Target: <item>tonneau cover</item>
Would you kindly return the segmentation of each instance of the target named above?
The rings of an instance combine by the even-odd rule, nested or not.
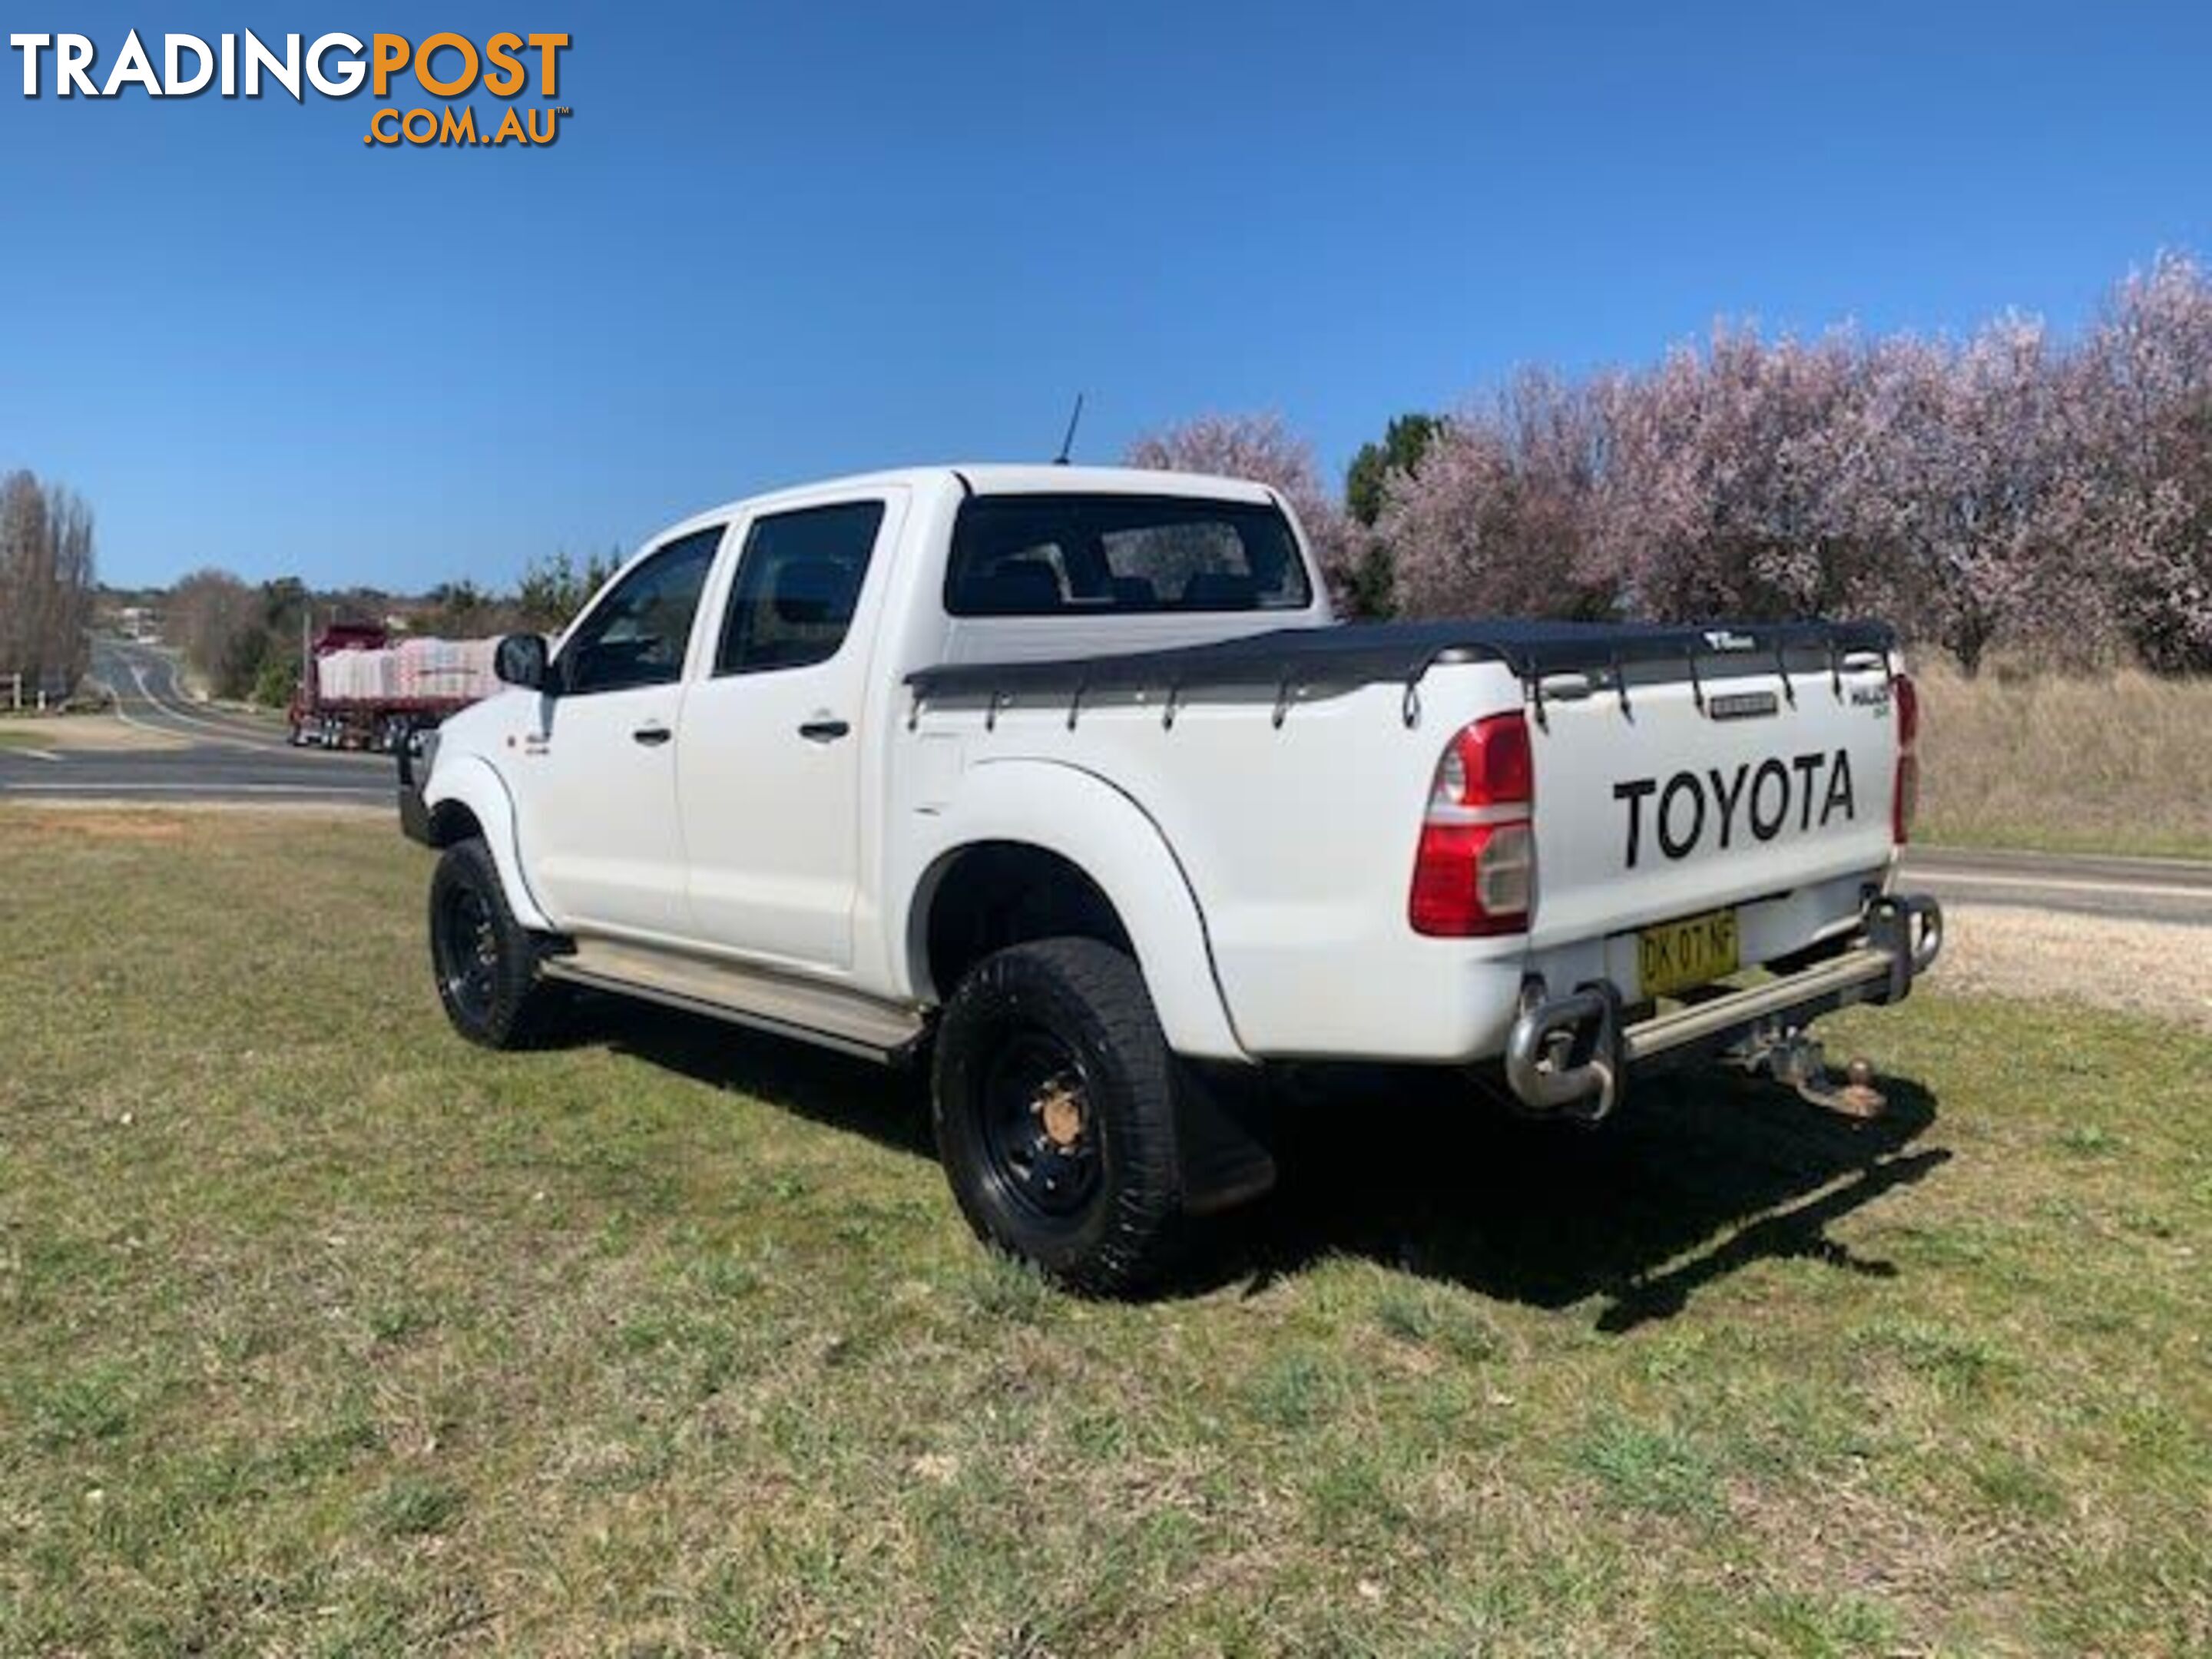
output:
[[[1414,684],[1440,660],[1496,660],[1524,679],[1569,671],[1601,671],[1646,663],[1674,661],[1694,672],[1724,674],[1731,665],[1771,666],[1807,653],[1833,660],[1850,652],[1893,650],[1896,638],[1888,624],[1876,621],[1716,623],[1700,626],[1480,618],[1289,628],[1201,645],[1145,652],[1018,662],[943,665],[915,672],[906,681],[919,698],[1144,690],[1176,692],[1210,688],[1342,686],[1381,683]]]

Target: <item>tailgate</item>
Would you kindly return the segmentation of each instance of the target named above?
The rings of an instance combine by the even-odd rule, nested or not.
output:
[[[1694,675],[1684,663],[1631,665],[1618,672],[1548,674],[1529,712],[1534,769],[1537,888],[1530,942],[1540,948],[1778,895],[1826,878],[1884,869],[1891,855],[1896,743],[1889,662],[1881,653],[1856,652],[1832,664],[1816,653],[1791,653],[1786,659],[1703,662]]]

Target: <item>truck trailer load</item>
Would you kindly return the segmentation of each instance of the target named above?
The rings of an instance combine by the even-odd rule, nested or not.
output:
[[[371,626],[337,624],[326,629],[311,642],[289,711],[292,740],[295,744],[392,751],[412,735],[499,689],[494,668],[496,639],[450,640],[423,636],[392,643],[385,629]]]

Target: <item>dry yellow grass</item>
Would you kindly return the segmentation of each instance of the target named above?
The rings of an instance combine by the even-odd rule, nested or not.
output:
[[[0,748],[38,748],[57,752],[75,750],[104,752],[185,748],[185,740],[173,734],[158,732],[148,726],[130,725],[111,714],[74,714],[64,715],[0,717]]]
[[[1930,841],[2150,854],[2212,857],[2212,678],[2164,679],[2130,670],[2094,678],[2022,673],[1998,666],[1969,681],[1945,663],[1914,666],[1923,700],[1921,836]]]

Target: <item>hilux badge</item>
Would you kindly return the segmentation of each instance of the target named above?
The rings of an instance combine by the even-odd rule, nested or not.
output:
[[[1710,718],[1716,720],[1736,720],[1771,716],[1778,713],[1780,701],[1777,693],[1763,691],[1715,695],[1706,699],[1706,710]]]

